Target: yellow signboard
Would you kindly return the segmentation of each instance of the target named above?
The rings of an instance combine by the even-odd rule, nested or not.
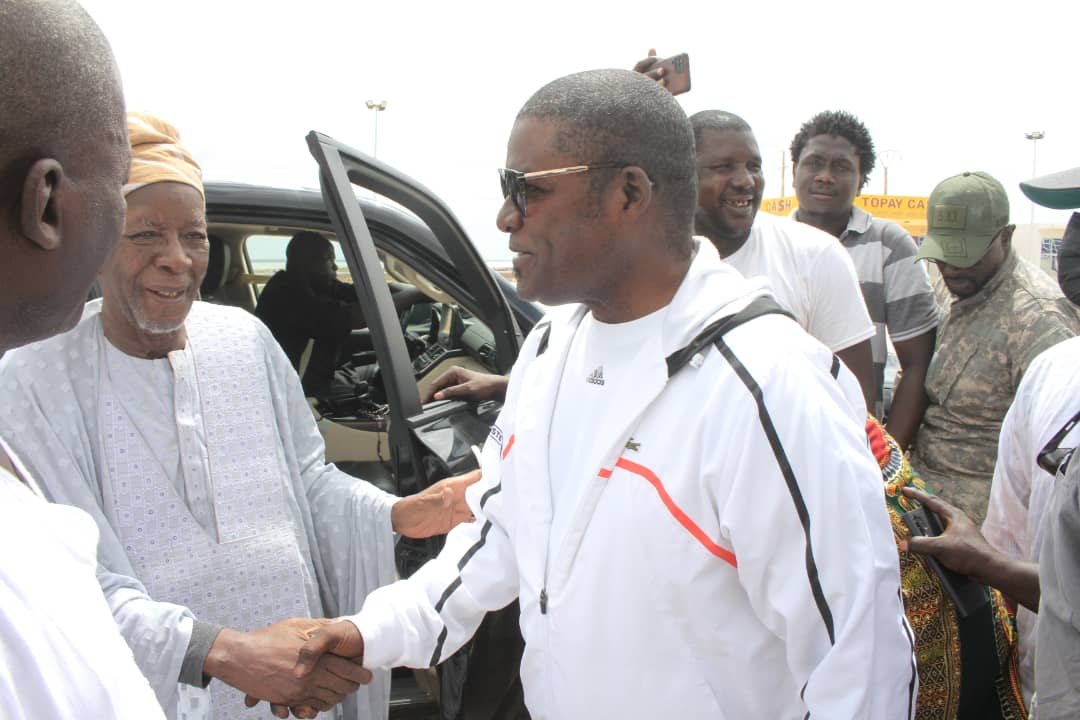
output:
[[[763,199],[759,210],[772,214],[784,216],[788,215],[799,206],[796,196],[789,196],[782,198],[773,198]]]
[[[926,211],[928,198],[923,196],[865,195],[859,195],[854,203],[876,217],[891,220],[901,225],[913,236],[923,236],[926,232]],[[796,196],[763,199],[760,210],[776,215],[787,216],[799,206]]]
[[[911,196],[869,195],[861,195],[856,198],[855,203],[875,216],[896,221],[903,220],[914,220],[925,223],[927,214],[927,197]]]

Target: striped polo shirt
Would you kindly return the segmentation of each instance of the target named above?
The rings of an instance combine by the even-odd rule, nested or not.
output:
[[[882,414],[882,390],[887,349],[886,332],[894,343],[919,336],[937,327],[940,320],[935,297],[924,263],[915,260],[917,246],[909,234],[900,226],[892,221],[876,218],[858,206],[853,206],[851,216],[840,240],[851,256],[865,302],[876,331],[871,341],[876,386],[875,415],[880,418]]]

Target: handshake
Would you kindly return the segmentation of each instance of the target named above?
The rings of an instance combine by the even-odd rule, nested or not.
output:
[[[274,717],[289,718],[290,709],[297,718],[315,718],[319,712],[329,710],[372,679],[372,673],[362,666],[364,644],[359,631],[352,622],[345,620],[294,618],[279,622],[257,631],[243,632],[225,629],[218,635],[205,661],[204,672],[246,693],[245,703],[252,708],[262,700],[269,701]]]
[[[351,622],[323,619],[292,618],[249,633],[223,628],[214,641],[203,665],[203,672],[245,693],[247,706],[253,707],[261,701],[268,701],[275,717],[288,718],[290,710],[298,718],[313,718],[321,711],[329,710],[372,679],[371,672],[362,667],[363,641],[357,628]],[[471,520],[473,515],[465,498],[465,490],[480,479],[480,470],[441,480],[418,493],[401,499],[391,508],[391,523],[395,532],[409,537],[422,538],[445,533],[461,522]]]

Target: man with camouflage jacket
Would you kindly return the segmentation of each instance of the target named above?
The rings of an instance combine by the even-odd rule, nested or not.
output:
[[[966,172],[944,180],[931,193],[928,208],[928,234],[916,257],[936,263],[952,298],[939,329],[935,354],[927,372],[926,387],[930,402],[917,433],[911,455],[911,466],[929,483],[980,524],[985,517],[1001,425],[1023,375],[1032,360],[1044,350],[1080,332],[1076,314],[1051,278],[1015,254],[1010,244],[1015,226],[1009,223],[1009,202],[1002,184],[984,172]]]

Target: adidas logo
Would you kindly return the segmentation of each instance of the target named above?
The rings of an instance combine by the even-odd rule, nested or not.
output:
[[[605,384],[603,376],[603,369],[601,365],[586,377],[586,382],[592,384],[602,386]]]

